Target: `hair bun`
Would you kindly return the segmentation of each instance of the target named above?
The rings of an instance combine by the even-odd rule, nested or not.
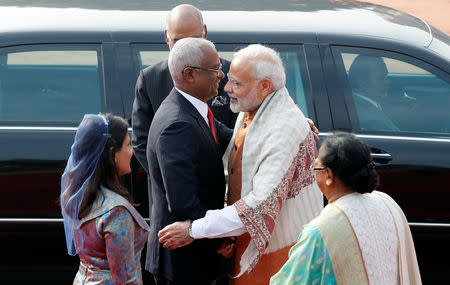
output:
[[[352,184],[351,186],[360,193],[363,193],[372,192],[375,188],[377,184],[377,177],[375,172],[374,167],[375,166],[373,162],[369,162],[371,163],[367,164],[357,171],[354,172],[352,179]]]

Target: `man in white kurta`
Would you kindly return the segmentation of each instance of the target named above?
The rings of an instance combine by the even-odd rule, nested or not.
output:
[[[287,259],[288,250],[296,241],[304,225],[320,214],[323,207],[323,197],[316,183],[311,168],[317,153],[313,135],[306,119],[289,95],[285,86],[285,74],[281,59],[275,50],[259,45],[251,45],[234,54],[225,91],[229,93],[231,111],[240,112],[235,127],[233,136],[224,156],[224,165],[229,173],[228,206],[221,210],[208,211],[205,217],[192,222],[176,223],[168,226],[159,233],[160,241],[167,248],[175,248],[188,244],[194,239],[228,237],[237,236],[234,276],[238,277],[231,282],[235,284],[268,284],[270,278]],[[230,245],[228,249],[221,249],[221,251],[232,250],[235,245]]]

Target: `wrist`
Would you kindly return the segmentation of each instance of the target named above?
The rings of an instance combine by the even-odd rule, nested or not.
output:
[[[188,228],[188,236],[193,239],[195,238],[193,238],[192,229],[192,225],[193,221],[192,220],[188,220],[189,225]]]

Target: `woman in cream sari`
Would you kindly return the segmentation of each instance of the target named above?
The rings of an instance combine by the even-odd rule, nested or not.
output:
[[[368,146],[350,133],[337,133],[325,139],[319,151],[319,155],[314,164],[317,183],[328,200],[328,204],[317,218],[304,227],[296,245],[291,248],[288,261],[271,279],[271,284],[422,284],[413,243],[407,221],[402,211],[395,201],[385,193],[374,191],[377,183],[377,178]]]

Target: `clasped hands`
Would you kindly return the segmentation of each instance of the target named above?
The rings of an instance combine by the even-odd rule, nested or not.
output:
[[[159,241],[163,246],[163,247],[168,249],[173,250],[177,248],[185,246],[193,242],[195,240],[189,234],[190,221],[182,221],[173,223],[167,226],[158,232]],[[221,246],[217,251],[217,253],[222,255],[226,258],[229,258],[233,256],[235,251],[235,238],[227,238]]]

